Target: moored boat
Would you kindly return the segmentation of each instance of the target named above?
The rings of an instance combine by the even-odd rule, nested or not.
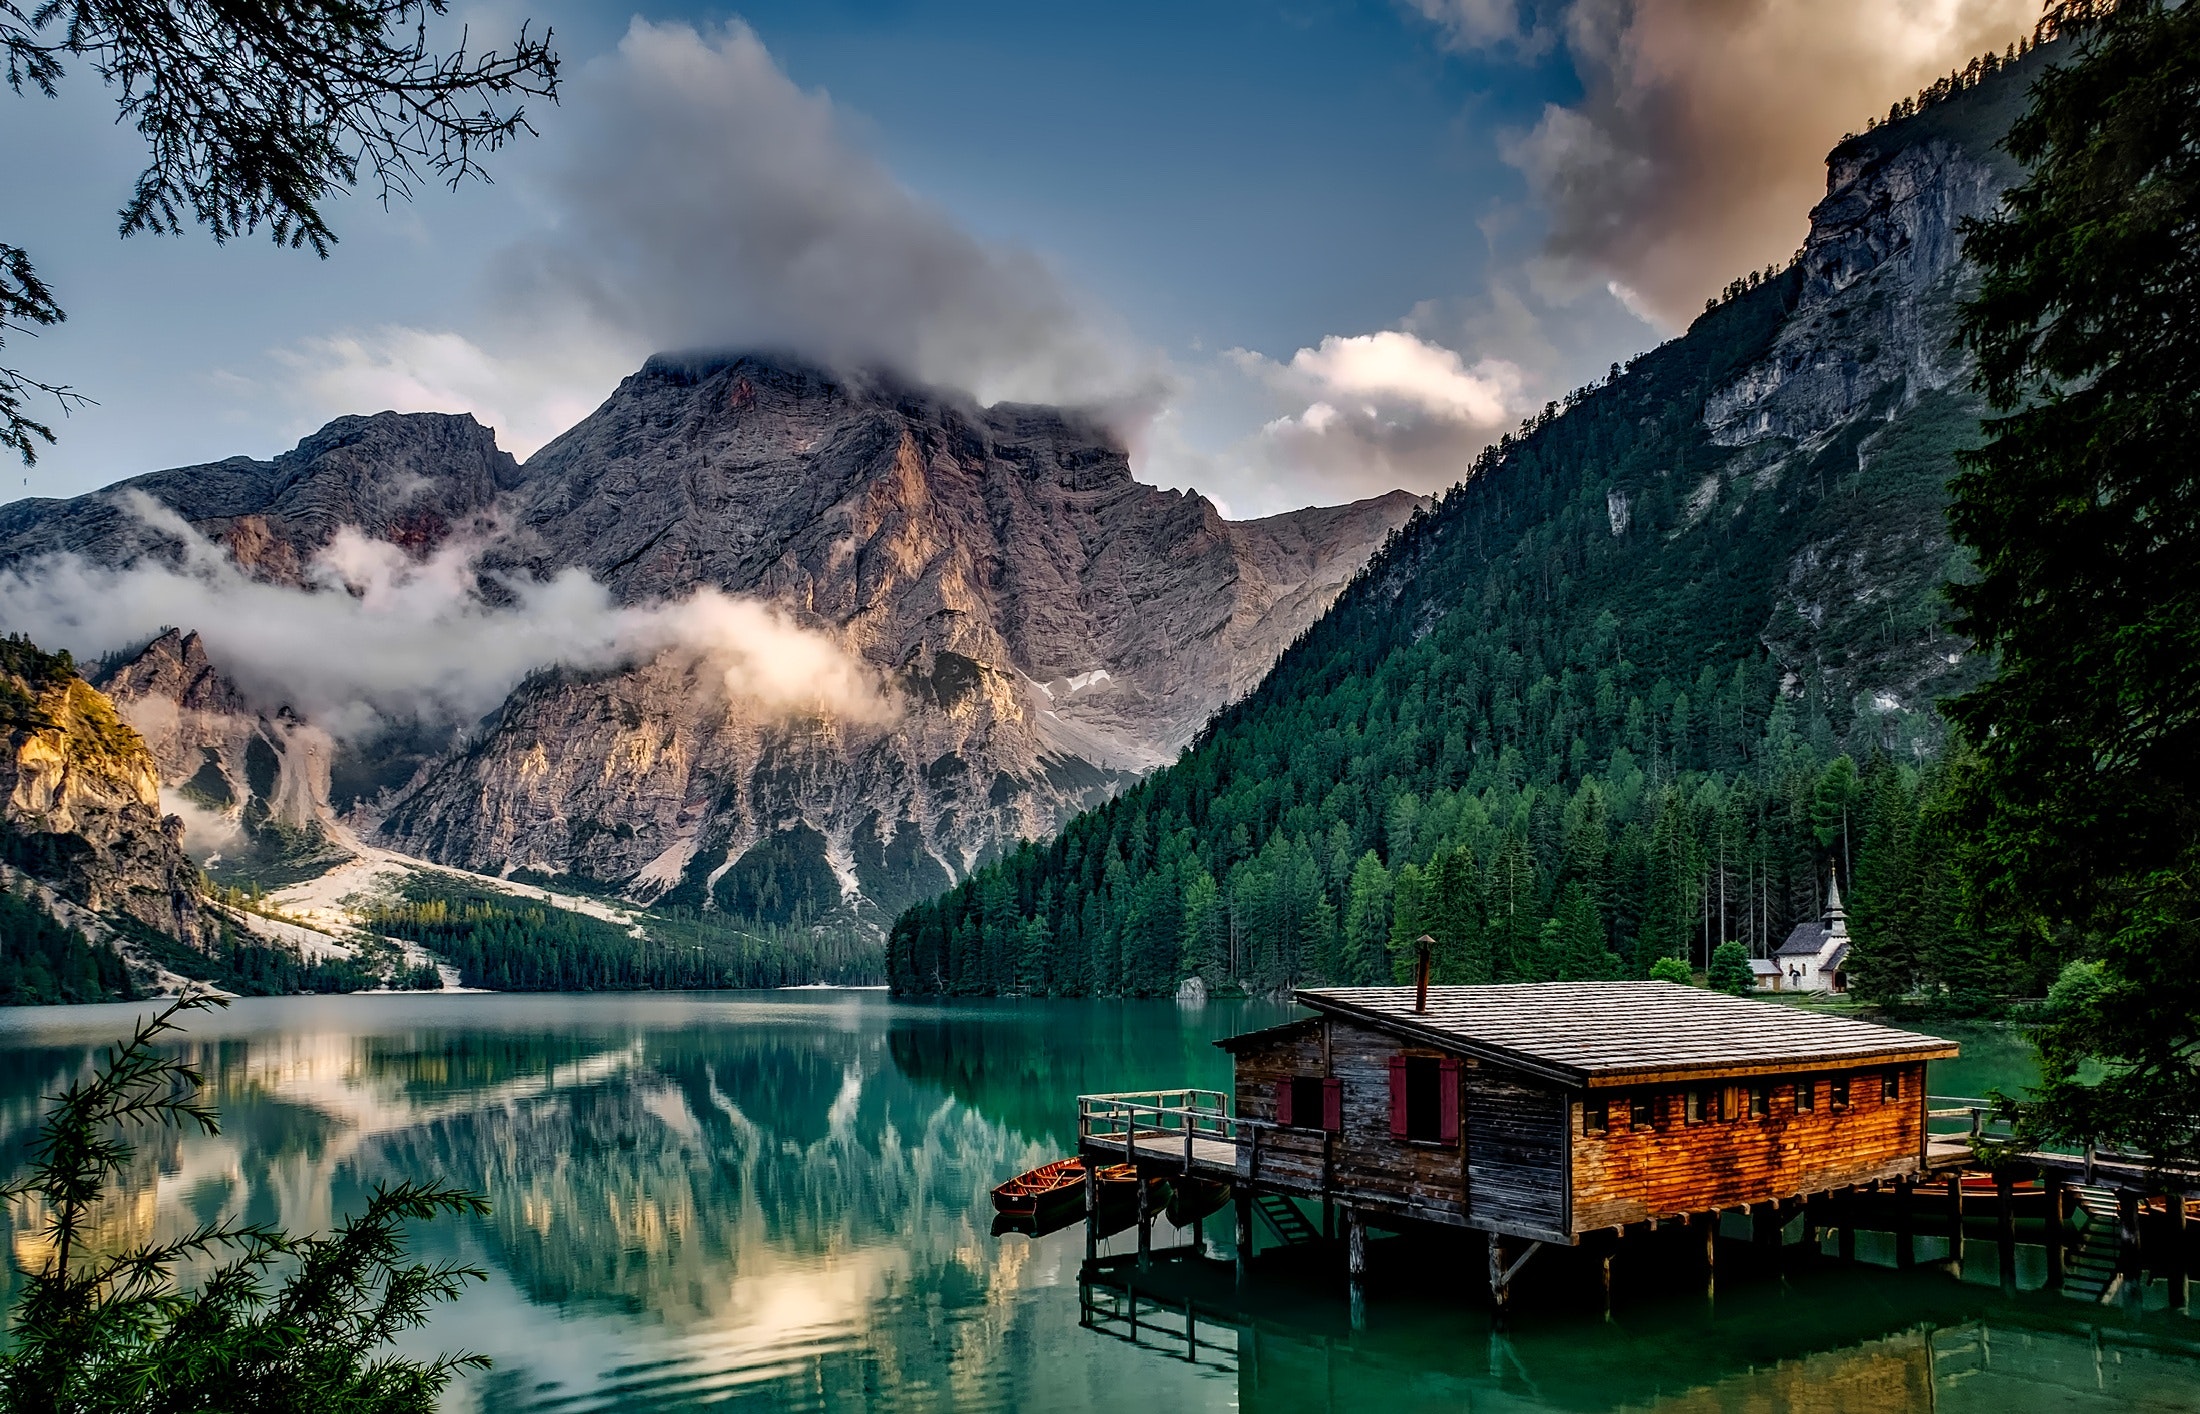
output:
[[[1006,1216],[1030,1218],[1041,1221],[1082,1207],[1087,1172],[1081,1159],[1073,1157],[1046,1164],[1003,1182],[992,1191],[996,1212]]]

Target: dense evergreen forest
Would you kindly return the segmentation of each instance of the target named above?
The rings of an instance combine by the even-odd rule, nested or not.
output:
[[[0,1005],[78,1003],[131,999],[135,995],[123,960],[112,947],[90,942],[81,932],[63,926],[37,904],[10,891],[0,891]]]
[[[417,876],[406,884],[402,899],[378,907],[361,920],[363,927],[418,943],[458,968],[463,985],[503,991],[564,991],[773,987],[814,982],[865,985],[883,982],[877,943],[851,928],[744,926],[708,914],[643,915],[639,933],[587,914],[549,907],[513,895]]]
[[[1814,636],[1816,661],[1784,668],[1767,653],[1768,621],[1797,550],[1846,535],[1904,544],[1942,516],[1953,451],[1978,437],[1977,408],[1948,393],[1928,394],[1894,420],[1874,415],[1704,504],[1703,492],[1734,452],[1712,444],[1699,416],[1709,393],[1762,355],[1801,288],[1795,268],[1748,283],[1677,338],[1490,447],[1465,481],[1402,529],[1254,693],[1222,713],[1176,764],[896,921],[887,953],[894,986],[919,993],[1163,994],[1195,974],[1214,986],[1267,990],[1304,980],[1366,982],[1404,976],[1414,938],[1433,935],[1437,979],[1465,982],[1646,975],[1661,957],[1704,966],[1726,940],[1759,949],[1819,910],[1827,880],[1841,879],[1858,933],[1854,985],[1884,997],[1921,991],[1952,1004],[2043,980],[1976,946],[1955,926],[1947,844],[1934,804],[1947,788],[1944,727],[1929,708],[1840,700],[1828,688],[1944,649],[1937,559],[1871,606],[1832,604]]]

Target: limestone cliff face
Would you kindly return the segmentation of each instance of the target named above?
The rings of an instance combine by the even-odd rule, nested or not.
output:
[[[0,674],[0,711],[6,730],[0,753],[0,834],[9,862],[77,904],[101,914],[122,915],[173,937],[198,941],[209,925],[199,906],[199,873],[182,853],[182,822],[160,812],[159,769],[141,737],[120,719],[111,702],[58,659],[41,654],[18,641],[10,642]]]
[[[0,506],[0,564],[18,565],[53,552],[74,552],[100,565],[127,565],[149,555],[173,560],[178,549],[171,534],[146,520],[133,506],[137,495],[169,508],[261,580],[297,584],[310,558],[344,526],[414,550],[430,549],[460,530],[476,529],[501,492],[518,482],[519,465],[495,445],[494,434],[465,415],[385,413],[339,418],[274,460],[243,458],[140,475],[94,494],[61,501],[31,497]]]
[[[1814,505],[1808,539],[1788,563],[1786,581],[1764,638],[1795,689],[1814,684],[1828,701],[1882,721],[1886,745],[1940,731],[1931,705],[1982,671],[1946,627],[1936,585],[1961,567],[1946,532],[1944,483],[1953,450],[1977,444],[1983,404],[1970,389],[1971,360],[1956,344],[1957,313],[1975,278],[1961,256],[1962,222],[1989,214],[2020,171],[1994,144],[2022,107],[2037,54],[1958,98],[1844,143],[1829,156],[1827,196],[1813,209],[1794,306],[1767,355],[1707,401],[1702,419],[1714,442],[1735,451],[1718,484],[1697,488],[1702,507],[1762,488]],[[1614,506],[1615,534],[1626,508]]]
[[[980,858],[1038,836],[1172,754],[1326,606],[1384,535],[1419,503],[1409,495],[1233,525],[1202,498],[1138,484],[1119,443],[1101,428],[1051,408],[977,407],[934,391],[836,377],[774,359],[653,360],[593,416],[528,462],[503,553],[534,576],[579,564],[629,602],[662,601],[702,584],[784,605],[876,670],[894,688],[900,718],[889,725],[765,718],[710,691],[707,673],[671,657],[618,676],[545,675],[523,686],[471,747],[436,764],[392,805],[382,831],[399,846],[474,868],[526,868],[622,882],[637,893],[733,907],[728,873],[751,852],[824,864],[849,896],[888,910],[962,875]]]
[[[300,862],[312,854],[332,851],[320,828],[332,798],[331,769],[339,753],[328,733],[287,711],[261,712],[211,663],[199,634],[169,629],[133,657],[103,673],[98,684],[142,739],[156,766],[167,806],[191,815],[193,852],[210,861],[276,853]]]
[[[1233,523],[1202,497],[1137,483],[1119,439],[1086,417],[1041,406],[978,407],[952,394],[761,357],[654,358],[590,417],[519,467],[468,417],[387,414],[338,420],[281,457],[159,472],[72,502],[20,502],[0,510],[0,567],[24,567],[57,550],[113,566],[179,554],[174,535],[117,491],[157,500],[263,581],[302,583],[316,554],[347,526],[420,556],[459,535],[478,549],[485,595],[506,582],[582,570],[630,606],[677,600],[705,588],[770,603],[874,672],[895,707],[890,721],[775,715],[726,696],[720,675],[681,652],[615,672],[544,671],[526,679],[488,719],[375,743],[333,742],[282,704],[240,694],[185,624],[110,673],[107,684],[152,749],[174,805],[259,849],[315,850],[314,823],[341,814],[364,837],[465,868],[581,876],[649,897],[752,911],[784,908],[784,879],[809,878],[875,917],[957,878],[980,858],[1038,836],[1176,753],[1215,710],[1250,687],[1419,503],[1408,494]]]

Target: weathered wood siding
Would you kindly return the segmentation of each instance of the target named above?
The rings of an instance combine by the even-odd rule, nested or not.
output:
[[[1427,1047],[1405,1045],[1394,1035],[1347,1021],[1334,1019],[1328,1021],[1333,1071],[1343,1081],[1343,1131],[1336,1148],[1335,1185],[1371,1209],[1386,1209],[1444,1223],[1463,1224],[1467,1215],[1467,1197],[1459,1142],[1413,1141],[1396,1138],[1391,1133],[1390,1062],[1398,1054],[1444,1060],[1450,1053]]]
[[[1237,1116],[1274,1124],[1278,1117],[1277,1093],[1279,1084],[1300,1076],[1328,1076],[1330,1072],[1324,1022],[1312,1019],[1298,1029],[1239,1049],[1235,1055],[1234,1100]],[[1264,1185],[1318,1195],[1323,1189],[1325,1138],[1317,1116],[1301,1117],[1291,1130],[1262,1132],[1257,1146],[1240,1143],[1238,1173]]]
[[[1566,1128],[1569,1114],[1567,1094],[1519,1072],[1485,1064],[1464,1073],[1464,1114],[1471,1212],[1476,1223],[1510,1232],[1560,1235],[1567,1234]]]
[[[1608,1129],[1601,1134],[1583,1132],[1583,1095],[1571,1096],[1572,1228],[1575,1233],[1652,1218],[1747,1205],[1916,1173],[1922,1164],[1924,1067],[1915,1064],[1895,1068],[1900,1080],[1899,1098],[1883,1099],[1882,1068],[1849,1072],[1850,1096],[1846,1109],[1834,1109],[1828,1088],[1837,1071],[1771,1081],[1767,1115],[1750,1116],[1747,1081],[1736,1086],[1736,1118],[1684,1123],[1686,1088],[1595,1091],[1610,1104]],[[1652,1097],[1657,1119],[1645,1132],[1631,1125],[1631,1100],[1646,1092]],[[1799,1113],[1794,1100],[1796,1079],[1816,1084],[1816,1108]]]
[[[1241,1117],[1274,1122],[1278,1086],[1297,1076],[1335,1077],[1341,1089],[1341,1131],[1329,1136],[1304,1117],[1289,1131],[1262,1131],[1257,1162],[1249,1145],[1240,1145],[1239,1172],[1265,1186],[1338,1199],[1377,1213],[1392,1213],[1431,1221],[1561,1237],[1566,1230],[1566,1096],[1516,1073],[1431,1047],[1406,1044],[1388,1032],[1333,1017],[1308,1033],[1283,1035],[1237,1050],[1234,1099]],[[1453,1061],[1459,1066],[1460,1136],[1451,1142],[1399,1138],[1391,1129],[1391,1059],[1399,1055]]]

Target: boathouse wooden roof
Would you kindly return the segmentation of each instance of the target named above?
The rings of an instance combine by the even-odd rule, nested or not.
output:
[[[1582,1088],[1607,1088],[1698,1078],[1774,1074],[1942,1059],[1957,1055],[1955,1043],[1893,1028],[1663,981],[1617,981],[1430,987],[1426,1013],[1416,1013],[1414,987],[1307,988],[1294,994],[1301,1005]]]

